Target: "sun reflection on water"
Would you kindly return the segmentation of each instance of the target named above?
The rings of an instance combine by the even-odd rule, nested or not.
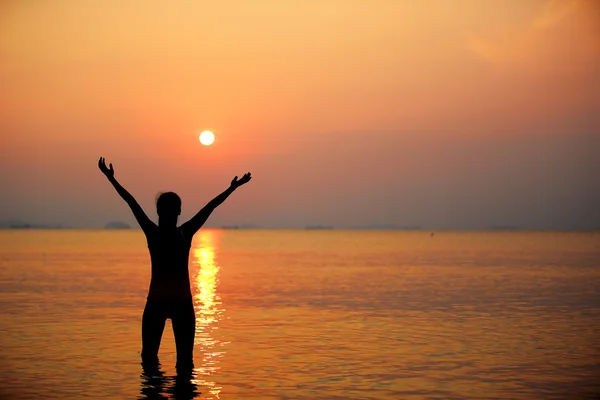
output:
[[[219,266],[216,260],[216,251],[221,232],[213,230],[201,230],[192,245],[192,270],[194,274],[192,282],[192,288],[194,295],[194,305],[196,313],[195,360],[196,367],[194,371],[197,378],[192,383],[208,388],[208,393],[213,397],[206,397],[219,399],[222,387],[213,380],[220,368],[218,363],[225,353],[221,348],[226,343],[214,338],[213,331],[218,329],[218,323],[222,319],[224,311],[218,291],[219,275]]]

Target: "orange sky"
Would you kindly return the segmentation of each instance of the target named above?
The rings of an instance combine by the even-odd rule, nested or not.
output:
[[[281,227],[321,223],[343,226],[383,223],[432,227],[483,227],[493,225],[520,225],[539,228],[600,228],[600,186],[592,171],[600,171],[600,6],[593,0],[550,0],[365,1],[343,0],[299,1],[82,1],[24,2],[14,0],[0,4],[0,110],[2,187],[0,221],[11,219],[78,226],[102,226],[109,220],[133,221],[128,210],[95,167],[99,155],[114,163],[117,177],[153,217],[153,200],[158,191],[175,190],[183,199],[183,217],[187,217],[222,190],[234,176],[251,170],[255,179],[237,193],[211,217],[210,225],[245,223]],[[203,129],[212,129],[218,137],[213,147],[201,147],[196,137]]]

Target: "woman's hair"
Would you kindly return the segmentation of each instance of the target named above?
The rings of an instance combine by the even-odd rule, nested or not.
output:
[[[178,216],[181,211],[181,199],[176,193],[172,192],[165,192],[159,194],[156,200],[157,214],[160,216]]]

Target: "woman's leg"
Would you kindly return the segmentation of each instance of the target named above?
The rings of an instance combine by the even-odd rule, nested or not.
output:
[[[162,305],[152,301],[148,300],[145,307],[142,319],[142,361],[148,363],[158,362],[158,353],[163,332],[166,320],[166,311]]]
[[[172,312],[171,316],[176,346],[177,356],[177,366],[185,368],[193,368],[193,352],[195,332],[195,314],[192,299],[178,304]]]

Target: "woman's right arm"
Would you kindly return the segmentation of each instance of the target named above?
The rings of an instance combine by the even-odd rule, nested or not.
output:
[[[114,176],[114,170],[112,164],[109,164],[109,168],[106,167],[105,160],[102,156],[98,162],[99,168],[113,186],[117,192],[129,206],[135,217],[138,223],[144,232],[147,232],[151,229],[156,226],[148,217],[132,195],[123,187],[119,183]]]

